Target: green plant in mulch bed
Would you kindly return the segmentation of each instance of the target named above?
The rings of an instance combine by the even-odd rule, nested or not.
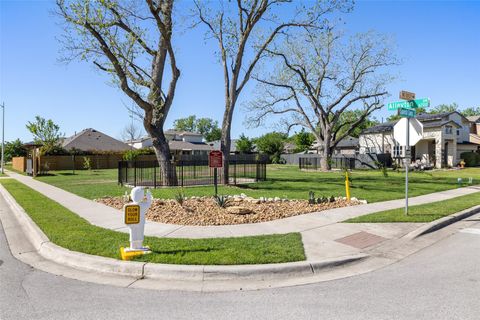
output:
[[[228,196],[224,195],[218,195],[214,197],[215,202],[218,206],[222,208],[226,208],[229,204],[231,199]]]

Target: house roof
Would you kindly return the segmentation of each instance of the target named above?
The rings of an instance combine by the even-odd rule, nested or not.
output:
[[[202,136],[202,134],[194,132],[184,131],[180,131],[169,129],[164,132],[164,134],[173,135],[177,135],[184,136],[182,135],[198,136]]]
[[[465,117],[471,122],[477,123],[480,122],[480,115],[474,115],[476,116],[471,116]]]
[[[394,121],[390,122],[387,122],[374,126],[368,128],[364,130],[363,130],[362,134],[375,133],[389,132],[392,131],[394,126],[398,121]]]
[[[419,114],[415,117],[420,121],[425,121],[440,120],[451,115],[453,113],[459,113],[455,111],[453,112],[446,112],[434,114],[424,113]]]
[[[347,136],[338,143],[336,147],[339,148],[355,148],[358,146],[359,140],[358,138]]]
[[[113,138],[101,132],[91,128],[88,128],[62,141],[62,147],[67,150],[74,149],[84,151],[124,151],[129,150],[132,148],[123,142]]]
[[[456,126],[458,128],[462,126],[456,122],[452,120],[447,120],[449,121],[436,121],[426,122],[422,122],[424,128],[431,128],[440,127],[449,124]]]
[[[457,127],[461,127],[461,125],[454,121],[450,120],[443,121],[443,118],[457,112],[446,112],[448,113],[432,114],[420,114],[415,118],[422,123],[424,128],[431,128],[440,127],[447,124],[451,124]],[[394,125],[399,121],[395,121],[383,123],[366,129],[361,134],[376,133],[389,132],[393,130]]]
[[[336,148],[356,148],[358,145],[359,140],[360,139],[349,136],[348,136],[344,138],[337,144]],[[321,144],[316,141],[315,141],[311,148],[315,149],[322,148],[323,148]]]
[[[204,150],[206,151],[213,150],[213,147],[205,143],[195,143],[182,141],[172,140],[170,141],[169,142],[169,146],[171,150],[200,150],[200,151]]]
[[[469,143],[474,144],[480,144],[480,135],[474,134],[475,133],[470,133],[469,136]]]

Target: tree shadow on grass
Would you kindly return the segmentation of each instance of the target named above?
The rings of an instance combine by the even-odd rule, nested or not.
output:
[[[151,249],[152,253],[166,255],[175,255],[179,254],[196,253],[200,252],[203,253],[208,253],[214,251],[216,251],[216,249],[210,248],[204,248],[202,249],[190,249],[170,250],[155,250]]]
[[[410,213],[410,212],[404,217],[424,217],[429,219],[424,221],[428,222],[433,221],[443,217],[445,216],[437,214],[432,214],[414,213]]]

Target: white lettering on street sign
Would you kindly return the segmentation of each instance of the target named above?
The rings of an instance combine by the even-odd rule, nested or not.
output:
[[[387,104],[387,109],[391,111],[394,110],[401,109],[399,108],[407,109],[426,108],[430,106],[430,101],[427,97],[422,99],[417,99],[413,100],[403,101],[392,102]]]

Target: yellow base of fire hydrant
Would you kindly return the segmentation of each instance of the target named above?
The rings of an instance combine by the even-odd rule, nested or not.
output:
[[[137,250],[121,247],[120,250],[122,260],[130,260],[134,258],[135,257],[140,256],[151,253],[148,246],[143,249]]]

